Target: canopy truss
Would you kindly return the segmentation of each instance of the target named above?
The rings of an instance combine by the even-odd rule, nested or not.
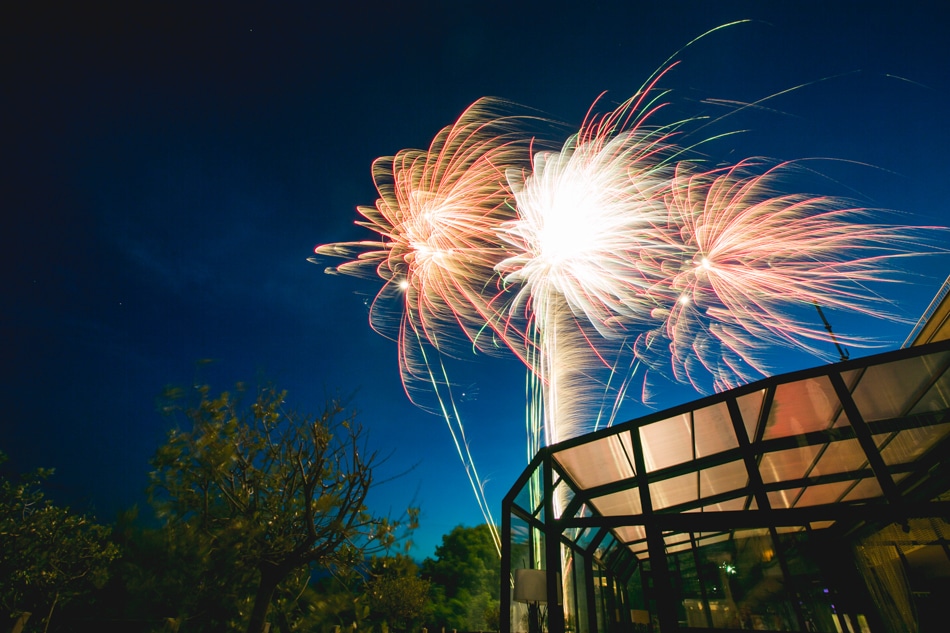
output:
[[[950,340],[778,376],[544,448],[536,456],[503,501],[503,579],[510,579],[513,568],[547,569],[547,629],[559,633],[567,628],[583,633],[640,625],[668,630],[726,628],[746,615],[728,586],[742,584],[723,575],[733,563],[721,562],[720,571],[703,580],[709,552],[739,561],[738,548],[757,542],[758,576],[767,563],[774,568],[788,606],[770,625],[774,630],[814,630],[817,625],[805,598],[816,575],[803,582],[787,545],[820,533],[821,540],[842,539],[841,551],[849,551],[862,538],[895,521],[909,532],[912,520],[950,518],[950,501],[939,498],[950,486],[946,456],[950,447]],[[502,633],[521,629],[518,605],[511,602],[511,581],[502,581]],[[630,582],[642,588],[642,604],[631,604]],[[946,534],[938,530],[929,543],[947,549]],[[684,588],[684,578],[695,578],[699,588]]]

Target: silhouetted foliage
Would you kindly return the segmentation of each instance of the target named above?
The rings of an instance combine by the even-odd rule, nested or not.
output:
[[[397,633],[412,630],[421,622],[429,604],[429,582],[420,578],[418,566],[407,556],[381,557],[374,561],[370,568],[369,577],[365,584],[365,591],[368,596],[372,619],[380,624],[385,623],[390,630]]]
[[[87,596],[107,581],[109,564],[117,555],[118,549],[109,539],[110,528],[98,524],[86,516],[72,513],[68,508],[59,507],[46,498],[41,488],[42,482],[54,473],[51,469],[40,469],[15,481],[0,476],[0,626],[26,621],[27,630],[48,630],[56,607]],[[0,453],[0,463],[6,461],[6,456]]]
[[[247,408],[226,392],[213,398],[205,386],[199,390],[200,400],[194,406],[180,406],[180,392],[170,391],[167,412],[183,414],[190,426],[172,432],[152,461],[150,498],[165,528],[168,552],[194,562],[191,590],[198,600],[182,599],[187,608],[177,616],[184,622],[204,618],[206,627],[233,629],[244,622],[249,633],[263,632],[269,609],[290,594],[299,595],[308,580],[311,567],[350,568],[375,552],[387,551],[396,541],[398,528],[413,528],[416,512],[409,509],[407,523],[371,514],[364,503],[374,482],[372,470],[379,463],[378,454],[367,449],[363,430],[352,413],[346,413],[339,402],[329,403],[321,414],[310,419],[284,409],[284,392],[263,388]],[[279,616],[277,626],[288,624]]]

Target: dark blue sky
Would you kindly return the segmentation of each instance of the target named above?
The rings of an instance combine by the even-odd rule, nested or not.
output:
[[[356,205],[375,202],[370,161],[408,147],[426,147],[432,136],[481,95],[504,97],[576,126],[599,93],[621,102],[674,51],[710,27],[746,17],[754,22],[718,32],[678,56],[683,62],[667,79],[673,117],[715,112],[702,100],[716,98],[749,102],[800,84],[832,77],[768,102],[769,109],[730,118],[721,128],[750,130],[713,148],[722,158],[766,155],[779,158],[836,157],[873,165],[833,168],[834,175],[872,206],[898,209],[907,224],[947,224],[950,72],[950,18],[940,2],[352,2],[317,8],[317,3],[79,3],[69,8],[34,2],[0,11],[3,151],[0,263],[5,298],[0,309],[0,446],[16,469],[55,466],[54,495],[110,521],[119,507],[142,501],[149,458],[169,427],[154,405],[163,385],[203,382],[224,390],[237,381],[269,380],[289,390],[289,403],[304,411],[317,411],[328,393],[351,393],[379,451],[392,454],[381,475],[415,469],[377,491],[374,507],[399,509],[414,500],[424,511],[417,554],[424,557],[453,526],[482,521],[443,422],[409,404],[398,380],[395,346],[369,329],[364,301],[377,285],[329,275],[306,261],[316,244],[367,237],[354,223]],[[524,464],[524,373],[515,361],[491,360],[460,366],[456,375],[468,393],[462,411],[493,512]],[[923,274],[888,289],[911,319],[924,309],[948,270],[947,258],[932,258],[912,269]],[[909,327],[883,324],[876,333],[897,346]],[[666,406],[693,397],[671,389]],[[849,322],[836,314],[835,329],[848,330]]]

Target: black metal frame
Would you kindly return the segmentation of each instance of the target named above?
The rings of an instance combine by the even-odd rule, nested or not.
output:
[[[853,535],[865,527],[926,517],[950,517],[950,502],[932,501],[936,494],[950,488],[949,466],[943,455],[950,438],[911,464],[887,466],[873,435],[950,423],[950,409],[910,416],[910,411],[927,390],[912,395],[900,417],[866,423],[851,395],[858,381],[849,388],[841,374],[858,370],[860,376],[871,366],[950,351],[950,340],[777,376],[541,449],[502,502],[502,633],[510,633],[512,516],[544,535],[543,560],[530,560],[530,565],[548,571],[548,633],[564,633],[564,611],[557,607],[562,546],[575,553],[584,565],[584,591],[587,602],[587,631],[598,631],[594,599],[595,566],[608,577],[608,586],[626,583],[633,573],[645,572],[645,565],[630,549],[645,542],[649,567],[644,583],[650,584],[661,631],[678,631],[676,605],[663,597],[670,594],[671,572],[668,567],[664,532],[684,532],[695,547],[695,534],[750,528],[768,528],[775,543],[781,526],[809,526],[818,522],[835,521],[835,530],[844,535]],[[645,425],[720,403],[726,403],[739,446],[698,459],[689,462],[649,472],[646,467],[639,429]],[[763,432],[779,385],[827,375],[842,407],[831,419],[846,414],[850,425],[766,440]],[[808,471],[800,480],[764,483],[758,467],[765,453],[808,445],[819,445],[856,438],[867,459],[860,469],[847,472],[813,476]],[[626,434],[633,448],[634,477],[583,490],[556,461],[557,452],[619,434]],[[746,488],[655,510],[649,484],[738,461],[743,461],[748,477]],[[835,503],[805,507],[771,508],[769,491],[853,480]],[[606,493],[638,489],[641,512],[624,516],[600,516],[590,501]],[[760,415],[753,438],[749,437],[739,409],[739,398],[764,389]],[[646,539],[621,542],[606,552],[596,553],[613,529],[624,526],[643,526]],[[539,508],[522,508],[515,501],[537,471],[542,481],[542,502]],[[841,501],[854,486],[867,478],[876,478],[883,495],[850,503]],[[742,496],[748,499],[742,511],[686,512]],[[561,481],[571,489],[574,495],[559,517],[555,517],[554,488]],[[950,354],[932,373],[928,389],[950,366]],[[578,544],[572,534],[585,530],[597,531],[585,545]],[[793,579],[783,558],[778,557],[786,578]],[[800,631],[805,629],[804,615],[796,611]],[[626,604],[626,595],[615,596],[616,605]],[[893,478],[897,474],[905,475],[898,485]]]

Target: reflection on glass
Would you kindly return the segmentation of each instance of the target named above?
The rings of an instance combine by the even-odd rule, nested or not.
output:
[[[678,576],[677,588],[680,593],[681,623],[690,628],[749,629],[784,631],[795,630],[795,619],[773,542],[766,530],[735,532],[731,539],[699,547],[694,551],[676,554],[673,569]]]

